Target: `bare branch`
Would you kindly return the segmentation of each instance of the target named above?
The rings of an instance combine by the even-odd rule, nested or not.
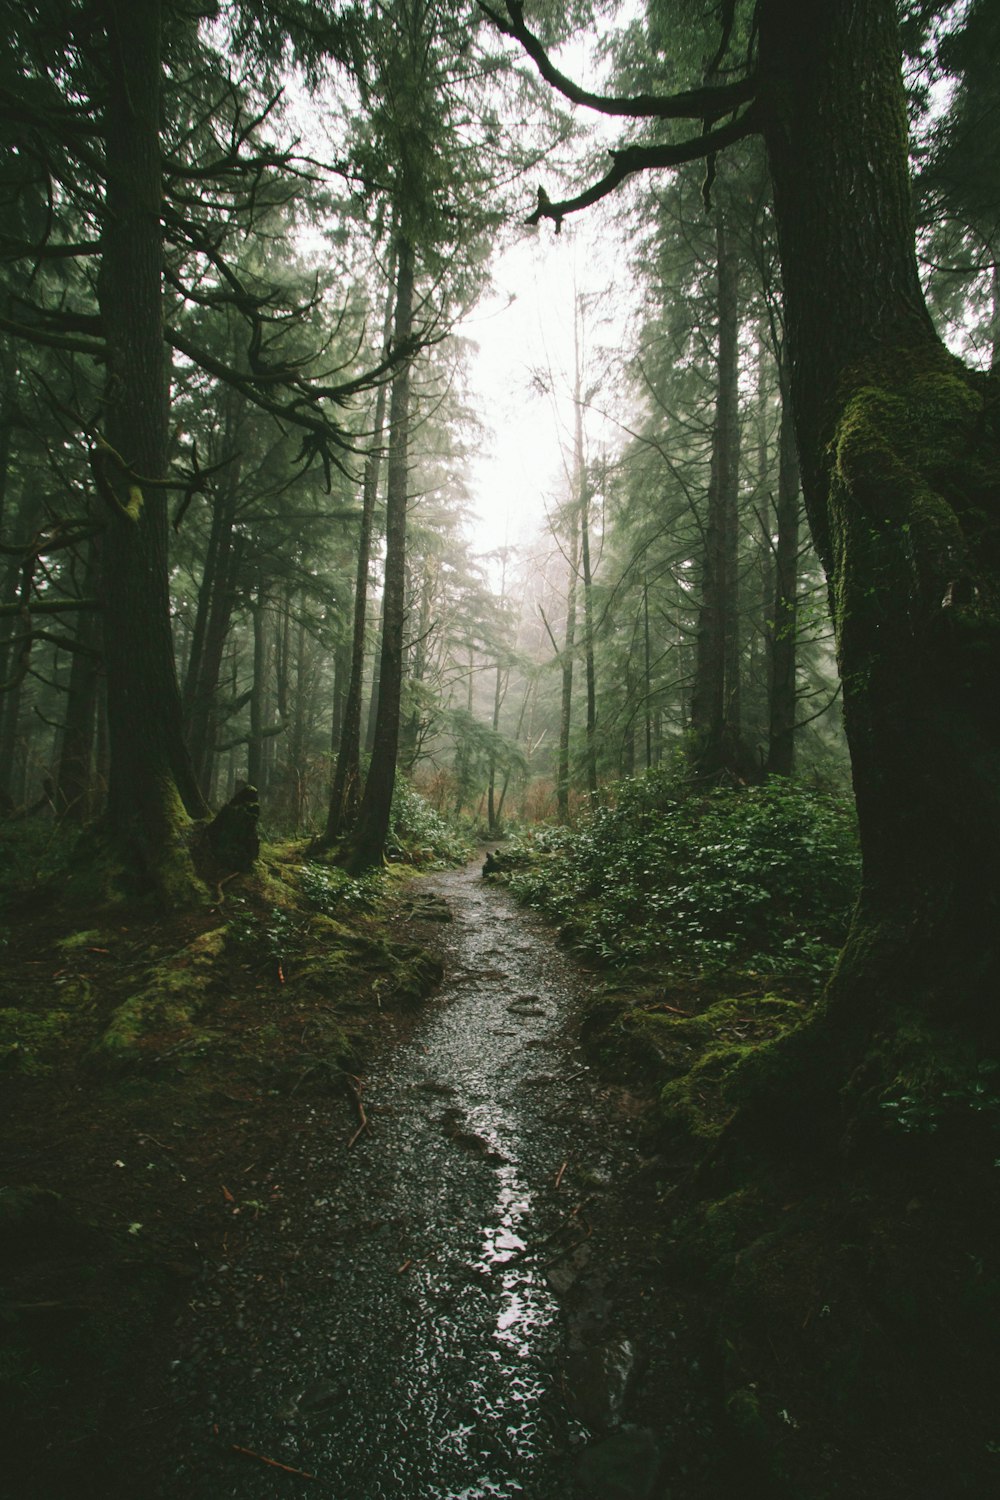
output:
[[[538,224],[543,217],[553,219],[558,234],[564,216],[588,207],[607,196],[629,177],[644,171],[668,168],[706,157],[755,133],[760,129],[759,117],[756,105],[751,105],[741,116],[698,137],[681,142],[658,145],[633,145],[611,152],[612,166],[605,176],[575,197],[556,203],[551,202],[542,187],[538,188],[538,206],[525,222],[528,226]]]
[[[580,104],[606,115],[633,118],[686,119],[719,119],[755,97],[755,79],[751,76],[726,85],[709,86],[668,95],[602,96],[581,88],[554,66],[540,41],[526,26],[520,0],[506,0],[507,19],[503,18],[480,0],[480,8],[502,33],[517,41],[535,63],[542,78],[575,104]]]

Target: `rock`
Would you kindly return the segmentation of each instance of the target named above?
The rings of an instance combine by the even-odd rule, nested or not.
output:
[[[602,1500],[649,1500],[653,1492],[660,1463],[660,1453],[652,1434],[644,1429],[625,1429],[587,1447],[579,1459],[578,1476],[584,1494],[598,1496]]]
[[[591,1257],[591,1250],[588,1243],[577,1247],[572,1254],[556,1262],[547,1269],[546,1278],[552,1290],[557,1297],[565,1296],[581,1276]]]
[[[628,1339],[618,1335],[601,1344],[573,1352],[568,1356],[566,1368],[566,1384],[572,1408],[581,1421],[593,1431],[605,1431],[617,1425],[621,1417],[636,1362],[635,1348]]]

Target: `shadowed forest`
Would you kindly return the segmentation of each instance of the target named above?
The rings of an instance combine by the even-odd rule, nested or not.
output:
[[[987,0],[584,0],[567,8],[542,0],[35,0],[0,6],[0,992],[0,1392],[12,1434],[0,1491],[21,1497],[271,1498],[310,1488],[335,1500],[581,1500],[985,1496],[1000,1487],[996,1362],[1000,1317],[1000,12]]]

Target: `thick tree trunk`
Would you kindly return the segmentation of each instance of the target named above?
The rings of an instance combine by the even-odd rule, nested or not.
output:
[[[206,812],[185,748],[169,618],[166,497],[153,483],[166,475],[168,442],[168,394],[161,297],[162,242],[159,122],[161,85],[160,6],[153,0],[138,7],[124,0],[107,0],[108,74],[105,128],[107,181],[98,298],[108,352],[104,407],[104,446],[96,454],[96,473],[110,519],[103,539],[101,587],[104,614],[110,753],[108,830],[137,875],[169,899],[188,899],[199,890],[180,834],[188,817]]]
[[[378,708],[372,757],[364,793],[346,859],[347,867],[356,872],[381,863],[389,828],[399,740],[404,646],[407,506],[410,403],[410,363],[401,364],[393,379],[390,402],[386,506],[386,546],[382,641],[380,657]],[[414,264],[412,247],[402,230],[398,236],[396,290],[393,343],[397,349],[410,341],[413,320]]]
[[[759,7],[761,81],[784,280],[793,397],[806,508],[829,581],[863,849],[863,893],[832,993],[836,1003],[891,1031],[895,1047],[907,1033],[891,1010],[897,1004],[915,1019],[922,999],[939,1018],[971,1020],[980,1036],[996,1030],[996,995],[1000,989],[1000,625],[1000,540],[996,494],[1000,467],[997,381],[965,370],[937,340],[924,304],[915,259],[907,163],[907,132],[894,0],[767,0]]]
[[[739,479],[738,302],[737,261],[720,214],[716,231],[718,328],[717,349],[717,401],[714,427],[698,613],[695,674],[691,698],[692,762],[699,775],[714,777],[732,765],[737,750],[739,729],[738,556],[738,483]]]

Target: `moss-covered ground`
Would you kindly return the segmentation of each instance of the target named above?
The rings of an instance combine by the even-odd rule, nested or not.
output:
[[[10,873],[0,1014],[2,1164],[0,1168],[0,1402],[5,1414],[4,1483],[14,1495],[89,1495],[87,1473],[108,1475],[108,1454],[142,1440],[142,1431],[129,1431],[129,1390],[139,1381],[150,1341],[208,1255],[218,1256],[238,1239],[242,1217],[267,1210],[240,1190],[248,1161],[258,1160],[307,1123],[350,1136],[358,1124],[355,1074],[376,1036],[406,1025],[407,1012],[434,988],[441,971],[429,954],[392,934],[390,918],[404,879],[392,873],[365,888],[308,863],[303,845],[266,850],[254,873],[228,880],[209,905],[174,916],[142,906],[84,907],[46,860]]]

